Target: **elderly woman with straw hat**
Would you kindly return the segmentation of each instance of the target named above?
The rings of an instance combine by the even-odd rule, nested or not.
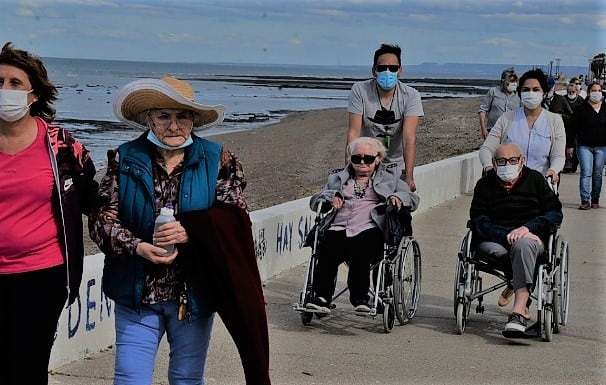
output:
[[[146,130],[141,136],[108,152],[108,167],[99,189],[100,210],[89,220],[90,236],[105,254],[103,289],[106,295],[115,301],[116,356],[114,384],[151,384],[158,345],[165,332],[170,346],[170,359],[168,374],[170,384],[202,384],[206,359],[216,305],[213,296],[188,267],[188,258],[209,258],[204,250],[186,252],[193,231],[182,223],[179,215],[210,210],[218,202],[242,210],[248,219],[247,206],[242,194],[246,184],[239,159],[219,144],[196,136],[192,133],[212,126],[223,121],[224,107],[220,105],[210,106],[195,102],[193,89],[189,83],[172,77],[157,79],[140,79],[127,84],[116,95],[113,106],[116,117],[129,127]],[[172,208],[177,219],[154,230],[155,219],[163,207]]]

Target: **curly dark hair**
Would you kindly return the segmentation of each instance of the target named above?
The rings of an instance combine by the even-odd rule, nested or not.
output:
[[[51,122],[55,117],[56,111],[52,106],[53,102],[57,100],[58,96],[58,92],[56,86],[49,80],[47,71],[41,59],[37,56],[33,55],[26,51],[19,49],[13,47],[12,42],[7,42],[3,47],[0,53],[0,65],[8,65],[16,67],[24,71],[28,76],[29,80],[32,85],[33,92],[38,98],[30,107],[30,114],[33,116],[38,116],[47,122]]]
[[[536,79],[539,83],[543,91],[543,93],[547,93],[549,91],[548,82],[548,78],[546,74],[540,69],[533,69],[524,73],[519,79],[517,90],[518,94],[521,95],[521,91],[524,84],[526,80],[531,79]]]

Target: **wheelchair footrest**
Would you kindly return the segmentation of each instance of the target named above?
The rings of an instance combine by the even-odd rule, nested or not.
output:
[[[516,339],[532,339],[537,338],[541,335],[538,335],[538,330],[540,330],[540,326],[539,323],[535,323],[528,327],[527,327],[525,331],[507,330],[502,331],[502,335],[507,338]]]

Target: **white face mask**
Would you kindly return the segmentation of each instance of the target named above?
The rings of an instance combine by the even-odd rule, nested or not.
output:
[[[15,90],[0,89],[0,119],[9,122],[14,122],[24,117],[28,113],[31,102],[29,105],[27,98],[28,94],[33,91]]]
[[[503,181],[509,183],[513,182],[519,175],[520,171],[519,165],[507,165],[503,166],[497,166],[496,169],[497,176]]]
[[[567,94],[567,97],[572,100],[576,99],[577,97],[577,95],[573,93],[574,94]]]
[[[515,92],[517,88],[518,84],[516,83],[509,83],[507,87],[507,90],[510,92]]]
[[[575,84],[576,87],[579,92],[581,89],[581,85],[579,84]]]
[[[599,103],[602,99],[602,92],[600,91],[593,91],[589,93],[589,98],[591,102],[595,103]]]
[[[543,100],[543,92],[525,91],[521,93],[521,99],[522,103],[526,108],[531,109],[535,109],[540,106],[540,105]]]

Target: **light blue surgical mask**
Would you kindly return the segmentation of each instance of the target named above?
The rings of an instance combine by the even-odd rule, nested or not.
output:
[[[158,147],[162,149],[169,150],[175,150],[187,147],[193,143],[192,134],[190,134],[188,138],[180,145],[176,146],[171,146],[164,143],[155,135],[151,129],[150,129],[147,136],[147,139],[152,143]]]
[[[398,81],[398,72],[392,72],[388,71],[378,72],[376,78],[377,82],[382,89],[387,91],[393,89],[396,85]]]

